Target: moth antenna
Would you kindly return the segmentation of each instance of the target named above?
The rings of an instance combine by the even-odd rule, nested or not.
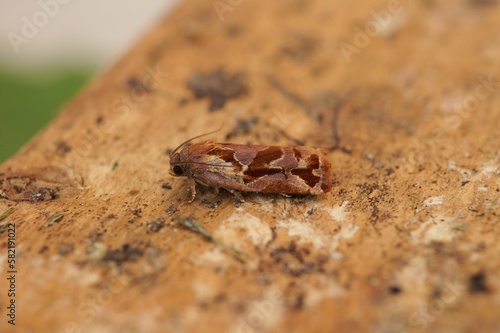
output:
[[[185,141],[178,146],[171,152],[170,156],[171,156],[175,153],[182,147],[192,141],[198,138],[212,134],[217,132],[222,129],[222,128],[224,124],[223,122],[220,127],[216,130],[206,133],[193,137]]]
[[[217,164],[208,163],[202,162],[177,162],[179,163],[174,163],[170,164],[173,166],[180,165],[204,165],[222,167],[234,167],[233,165]]]

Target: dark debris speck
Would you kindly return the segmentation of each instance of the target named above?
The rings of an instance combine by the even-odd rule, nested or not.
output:
[[[309,249],[297,247],[293,241],[288,247],[279,247],[271,251],[270,255],[273,261],[273,266],[279,267],[282,273],[296,277],[299,277],[305,274],[310,274],[316,272],[322,272],[324,263],[328,260],[326,257],[319,256],[321,257],[312,258]]]
[[[138,94],[142,94],[149,93],[152,91],[151,87],[150,87],[145,84],[140,82],[138,78],[133,76],[131,76],[126,80],[126,84],[134,93]]]
[[[103,233],[104,232],[95,230],[96,231],[92,231],[88,234],[87,239],[90,243],[98,242],[102,239],[103,235]]]
[[[317,49],[318,43],[316,40],[311,37],[302,35],[296,35],[289,43],[281,48],[281,53],[300,63],[307,61]]]
[[[302,293],[297,296],[293,305],[293,309],[298,311],[303,309],[304,303],[304,294]]]
[[[309,216],[313,214],[317,209],[316,207],[314,207],[310,208],[307,212],[307,213]]]
[[[121,248],[110,250],[105,256],[103,260],[106,261],[114,262],[119,265],[129,261],[135,261],[144,255],[141,249],[134,247],[127,243],[124,243]]]
[[[166,209],[166,213],[170,215],[172,215],[176,213],[177,211],[178,213],[178,210],[173,204],[171,205]]]
[[[238,119],[236,124],[230,132],[226,134],[226,140],[229,140],[234,137],[241,135],[245,135],[250,133],[254,127],[258,124],[259,120],[259,118],[255,116],[245,119]]]
[[[210,209],[213,209],[220,205],[222,203],[222,199],[219,199],[213,202],[205,198],[204,197],[201,201],[201,204],[206,207]]]
[[[62,140],[61,140],[56,143],[56,150],[58,154],[63,156],[70,152],[72,149],[72,147]]]
[[[74,245],[70,243],[62,243],[58,248],[58,254],[62,256],[65,256],[73,252],[74,248]]]
[[[42,254],[49,250],[49,247],[47,245],[43,245],[40,249],[38,253],[41,254]]]
[[[54,190],[50,188],[39,188],[38,191],[32,191],[30,201],[33,202],[38,202],[52,200],[56,198],[57,198],[57,196]]]
[[[390,285],[392,286],[389,286],[388,290],[390,294],[395,295],[399,294],[403,291],[402,290],[399,286],[395,285]]]
[[[227,100],[239,97],[247,92],[247,87],[244,74],[239,72],[233,73],[227,73],[222,67],[209,72],[193,74],[187,81],[187,86],[192,92],[196,99],[208,98],[210,100],[209,111],[214,111],[223,108]]]
[[[157,232],[163,228],[165,224],[163,219],[161,218],[158,219],[153,221],[147,222],[147,230],[150,232]]]
[[[486,283],[486,276],[484,272],[479,272],[470,276],[469,280],[468,289],[470,293],[485,293],[489,291],[489,289]]]

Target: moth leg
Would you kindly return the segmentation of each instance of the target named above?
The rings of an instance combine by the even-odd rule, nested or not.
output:
[[[190,200],[189,198],[188,202],[191,203],[195,200],[196,194],[196,182],[192,181],[190,186],[189,188],[189,192],[191,193]]]
[[[239,201],[239,203],[244,203],[245,201],[241,193],[237,191],[230,191],[234,196],[237,201]]]
[[[239,191],[231,189],[225,188],[224,189],[234,195],[235,201],[235,202],[240,203],[246,202],[245,201],[242,195]],[[222,187],[215,187],[217,193],[219,193],[220,188],[224,188]]]

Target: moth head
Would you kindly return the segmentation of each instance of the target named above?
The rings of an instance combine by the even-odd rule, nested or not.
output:
[[[208,135],[214,133],[218,131],[222,128],[222,124],[218,130],[200,135],[194,137],[185,141],[175,148],[170,154],[170,174],[174,176],[186,176],[186,169],[188,165],[193,163],[188,161],[186,161],[186,155],[190,156],[189,155],[189,145],[191,141],[200,137]],[[184,155],[184,160],[180,157]],[[194,163],[195,165],[200,163]]]
[[[184,169],[179,165],[173,165],[171,169],[172,172],[171,173],[175,176],[180,176],[184,175]]]
[[[175,152],[170,155],[170,171],[169,173],[174,176],[181,176],[185,175],[185,171],[183,166],[182,164],[180,152]]]

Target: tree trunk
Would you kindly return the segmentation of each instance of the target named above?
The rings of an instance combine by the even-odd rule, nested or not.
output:
[[[94,80],[62,110],[59,116],[16,155],[0,167],[0,209],[2,235],[1,331],[23,332],[317,332],[494,331],[500,326],[498,313],[500,230],[499,217],[500,67],[498,1],[479,1],[434,3],[402,1],[232,1],[187,1],[109,70]],[[206,137],[215,141],[272,145],[304,145],[327,148],[333,176],[333,190],[327,194],[306,197],[243,193],[243,203],[231,193],[198,186],[195,200],[190,204],[189,179],[169,175],[169,152],[185,140],[223,126],[221,130]],[[15,304],[15,327],[8,324],[10,310],[5,307]],[[15,286],[15,297],[7,294]]]

